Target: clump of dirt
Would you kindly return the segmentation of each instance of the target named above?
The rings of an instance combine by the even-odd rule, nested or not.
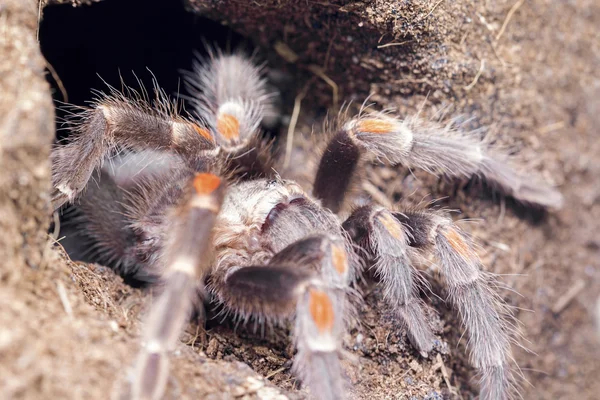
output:
[[[530,354],[515,347],[516,359],[528,383],[522,388],[524,399],[594,398],[598,390],[598,334],[592,323],[600,287],[600,243],[595,236],[600,218],[600,147],[593,128],[599,125],[600,51],[595,28],[600,24],[600,6],[588,0],[548,5],[544,0],[485,2],[335,2],[275,1],[244,2],[188,0],[189,9],[227,25],[263,47],[271,68],[292,76],[285,113],[289,118],[294,101],[301,107],[296,136],[317,131],[326,112],[337,112],[343,101],[361,102],[369,95],[379,108],[394,107],[401,116],[419,112],[427,119],[442,113],[468,116],[465,127],[482,130],[495,144],[509,147],[525,170],[558,186],[566,197],[565,209],[551,213],[532,211],[496,195],[476,182],[447,182],[419,172],[373,165],[366,173],[372,185],[362,186],[364,194],[385,205],[421,203],[423,199],[439,199],[438,205],[462,211],[455,219],[479,219],[477,224],[462,224],[482,246],[480,255],[488,270],[501,275],[511,290],[501,294],[515,307]],[[128,379],[129,367],[139,346],[140,316],[151,293],[130,287],[106,267],[71,262],[46,232],[51,217],[48,202],[49,176],[48,152],[54,132],[53,107],[36,38],[39,10],[37,1],[8,0],[1,6],[0,69],[0,167],[0,256],[0,389],[9,398],[106,398],[108,393],[117,398]],[[428,301],[441,315],[431,317],[441,339],[439,351],[428,359],[421,358],[407,342],[405,331],[387,314],[377,284],[364,287],[366,301],[359,311],[362,323],[344,338],[350,355],[345,363],[354,398],[468,398],[477,392],[456,315],[435,295]],[[301,398],[307,396],[289,370],[293,349],[283,329],[260,335],[250,327],[210,324],[207,332],[192,324],[173,355],[168,398]],[[443,292],[434,279],[434,292]]]
[[[0,385],[5,398],[117,398],[127,390],[129,369],[139,347],[140,325],[138,316],[147,296],[125,284],[109,269],[98,265],[73,263],[58,246],[47,252],[39,269],[21,268],[18,283],[4,288],[0,293],[0,323],[3,328],[0,332],[0,350],[2,357]],[[210,399],[233,398],[288,398],[242,363],[211,360],[199,354],[191,339],[186,345],[182,343],[171,357],[172,376],[166,398],[205,398]]]

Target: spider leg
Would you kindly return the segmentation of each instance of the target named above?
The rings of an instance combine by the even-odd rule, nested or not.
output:
[[[343,242],[324,236],[316,236],[300,240],[290,245],[274,256],[266,266],[242,266],[228,273],[227,269],[213,272],[211,290],[227,309],[243,319],[253,316],[260,321],[277,321],[295,316],[294,336],[298,352],[294,360],[294,369],[315,396],[323,400],[344,399],[342,373],[339,358],[341,340],[348,308],[345,297],[348,286],[349,268]]]
[[[68,201],[73,201],[86,186],[94,170],[102,164],[106,156],[118,148],[125,148],[137,150],[171,150],[185,158],[199,155],[215,147],[213,134],[207,129],[200,126],[196,123],[177,115],[173,110],[165,108],[156,110],[142,100],[130,100],[115,92],[109,96],[104,96],[97,100],[94,106],[80,114],[81,119],[73,127],[73,136],[67,144],[55,146],[51,154],[52,166],[52,182],[54,189],[52,193],[52,201],[55,209]]]
[[[137,261],[135,255],[135,237],[130,225],[131,221],[126,214],[126,197],[124,191],[115,181],[110,173],[103,168],[95,174],[94,178],[99,184],[91,184],[81,197],[77,205],[71,206],[65,210],[66,219],[61,226],[61,234],[66,240],[62,242],[72,258],[88,260],[89,259],[114,268],[121,273],[130,274],[137,266]]]
[[[354,142],[347,132],[342,130],[333,136],[321,158],[313,186],[313,193],[316,198],[321,199],[322,205],[336,213],[341,209],[356,169],[360,161],[362,152],[360,147]]]
[[[197,114],[207,121],[219,134],[216,140],[225,147],[234,147],[255,134],[264,115],[273,111],[271,99],[275,94],[267,92],[266,81],[263,75],[262,67],[254,65],[250,59],[239,54],[225,55],[217,51],[217,54],[210,54],[210,58],[206,60],[200,59],[194,63],[192,71],[184,71],[183,76],[188,90],[193,96],[189,99]]]
[[[481,389],[480,399],[499,400],[512,398],[515,389],[512,372],[509,364],[511,360],[511,345],[515,332],[507,306],[495,291],[492,278],[481,269],[482,265],[467,236],[446,217],[438,214],[421,211],[415,212],[393,213],[396,218],[409,228],[412,233],[410,245],[417,248],[432,249],[440,263],[441,271],[448,289],[449,298],[457,308],[468,334],[468,344],[472,365],[479,370]]]
[[[324,205],[335,211],[339,209],[349,188],[351,179],[362,154],[367,153],[384,162],[419,168],[435,174],[440,172],[451,177],[463,177],[480,176],[507,194],[522,202],[548,207],[561,208],[563,201],[562,195],[554,189],[542,183],[537,182],[528,175],[520,175],[508,165],[505,157],[490,148],[481,141],[449,126],[441,127],[414,117],[401,121],[382,114],[372,114],[355,118],[343,124],[342,128],[330,141],[321,160],[314,185],[314,194],[323,201]]]
[[[409,339],[425,358],[431,350],[434,342],[434,336],[423,312],[424,305],[418,294],[419,283],[422,283],[418,272],[411,264],[409,241],[410,235],[402,224],[388,211],[380,207],[364,206],[355,210],[348,219],[344,222],[343,226],[355,243],[367,251],[367,255],[375,261],[373,267],[379,277],[384,288],[383,294],[386,301],[390,305],[407,327]]]
[[[174,214],[174,220],[170,237],[163,256],[168,269],[163,275],[164,289],[150,311],[146,325],[144,343],[136,362],[131,390],[132,399],[159,399],[163,396],[168,376],[168,353],[174,346],[189,316],[198,281],[202,281],[208,272],[208,253],[211,240],[211,231],[224,196],[225,189],[219,178],[212,174],[198,173],[189,182],[186,195]]]
[[[226,168],[235,178],[252,179],[270,177],[274,176],[271,146],[258,135],[260,123],[263,117],[273,113],[272,97],[275,93],[268,93],[262,67],[254,65],[250,59],[239,54],[224,55],[218,52],[205,60],[200,59],[194,62],[192,71],[184,71],[183,75],[187,89],[192,96],[189,100],[194,108],[195,113],[208,123],[217,133],[216,140],[222,147],[226,156]]]
[[[270,109],[269,97],[261,71],[248,60],[238,55],[220,55],[211,59],[207,66],[195,65],[195,72],[188,72],[185,76],[193,94],[200,96],[195,102],[203,126],[178,114],[177,105],[168,100],[163,92],[156,88],[157,99],[151,105],[140,95],[129,89],[123,94],[112,88],[109,95],[101,95],[94,105],[80,114],[80,121],[73,124],[74,135],[66,145],[56,146],[52,152],[52,180],[53,186],[52,201],[55,208],[75,199],[85,187],[94,169],[101,165],[106,156],[120,147],[137,150],[169,150],[194,163],[201,155],[210,156],[210,151],[221,145],[228,155],[229,168],[238,174],[267,175],[271,170],[266,150],[257,150],[260,140],[255,136],[265,111]],[[129,99],[125,95],[133,95],[135,99]],[[204,91],[199,92],[199,87],[205,87]]]
[[[118,155],[93,173],[91,182],[76,203],[64,208],[64,216],[61,226],[61,232],[65,237],[65,247],[71,256],[80,260],[98,262],[111,267],[120,273],[141,282],[152,283],[162,274],[161,263],[154,262],[160,252],[162,225],[161,212],[175,205],[180,196],[181,192],[195,171],[188,168],[178,156],[148,151],[142,152],[126,152]]]

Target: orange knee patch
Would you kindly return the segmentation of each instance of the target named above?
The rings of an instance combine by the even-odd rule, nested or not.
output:
[[[331,330],[333,328],[335,315],[332,303],[329,297],[325,292],[315,289],[310,289],[309,296],[309,310],[313,320],[320,333],[324,333]]]
[[[390,133],[397,130],[397,126],[395,122],[390,120],[370,119],[366,119],[364,120],[360,120],[357,125],[358,131],[363,132],[379,134],[385,134]]]
[[[213,140],[211,133],[208,130],[201,127],[195,124],[192,124],[193,127],[196,132],[201,136],[206,139],[210,141],[214,141]]]
[[[334,267],[339,274],[344,274],[347,270],[348,267],[347,262],[347,258],[346,253],[344,249],[334,245],[332,247],[332,255],[333,263]]]
[[[220,178],[212,174],[206,173],[199,173],[194,176],[193,185],[195,190],[197,194],[206,195],[210,194],[216,190],[220,186],[221,182]]]
[[[226,139],[231,140],[238,138],[240,133],[240,123],[238,119],[232,115],[228,114],[223,114],[218,117],[217,122],[217,129],[221,135],[223,135]]]
[[[400,223],[394,219],[389,213],[384,213],[377,217],[379,221],[385,228],[391,236],[398,240],[401,240],[403,236],[403,232]]]
[[[465,258],[471,258],[475,255],[470,247],[462,237],[455,229],[450,228],[445,232],[443,233],[451,247],[460,255]]]

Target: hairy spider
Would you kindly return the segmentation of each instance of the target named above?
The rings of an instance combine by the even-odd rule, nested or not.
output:
[[[99,260],[116,266],[118,271],[160,281],[163,290],[151,309],[131,388],[132,398],[157,399],[164,393],[168,375],[168,357],[194,308],[202,307],[197,297],[209,298],[240,319],[254,318],[263,323],[294,319],[293,337],[297,350],[293,368],[318,399],[344,399],[344,385],[340,363],[341,338],[352,313],[355,281],[368,264],[380,278],[385,300],[406,326],[410,340],[424,357],[432,350],[434,339],[418,291],[419,274],[412,265],[420,253],[434,252],[453,304],[458,310],[468,335],[471,361],[481,376],[481,399],[507,399],[515,393],[511,362],[512,320],[501,298],[494,292],[491,276],[482,271],[481,263],[468,237],[441,211],[401,209],[389,210],[374,204],[348,207],[348,194],[360,167],[369,157],[456,177],[479,175],[519,201],[560,208],[562,197],[554,190],[515,173],[500,156],[481,141],[452,127],[445,127],[413,117],[401,120],[384,113],[367,113],[341,121],[331,130],[311,188],[303,188],[294,181],[283,179],[275,172],[277,163],[269,144],[260,138],[260,121],[271,106],[262,71],[243,56],[218,54],[185,75],[199,119],[183,115],[159,88],[153,103],[131,89],[99,96],[94,106],[84,111],[67,144],[53,148],[53,200],[55,208],[78,199],[75,221]],[[143,157],[149,170],[132,172],[132,154]],[[100,168],[106,158],[119,151],[122,156],[110,160],[120,168]],[[352,210],[345,220],[338,215],[343,208]],[[87,185],[95,173],[99,184]]]

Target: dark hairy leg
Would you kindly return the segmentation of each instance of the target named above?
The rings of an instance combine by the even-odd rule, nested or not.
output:
[[[467,332],[472,365],[478,369],[481,379],[481,399],[494,400],[511,398],[514,393],[514,382],[510,365],[511,359],[511,343],[514,339],[514,324],[506,305],[494,291],[491,276],[481,270],[481,263],[468,239],[449,218],[443,215],[427,211],[391,212],[380,207],[364,206],[355,210],[343,225],[351,237],[375,259],[374,267],[384,287],[384,296],[407,325],[410,339],[424,355],[431,349],[433,336],[425,320],[416,291],[415,271],[411,267],[409,248],[425,251],[433,251],[440,263],[441,271],[448,288],[449,298],[457,308]]]
[[[348,219],[344,222],[343,226],[350,236],[366,253],[373,264],[373,268],[383,287],[384,298],[402,322],[407,326],[409,339],[425,358],[432,349],[435,338],[425,318],[424,305],[418,294],[420,284],[424,283],[418,272],[412,265],[410,254],[409,239],[410,235],[402,224],[394,218],[390,212],[381,207],[369,206],[364,206],[355,210]]]
[[[482,270],[481,261],[475,252],[469,238],[446,216],[436,213],[424,211],[408,211],[400,213],[393,213],[395,217],[405,225],[411,234],[409,243],[413,247],[433,252],[438,260],[441,273],[447,287],[449,300],[455,305],[466,329],[472,364],[480,373],[481,399],[492,400],[512,398],[516,391],[512,368],[511,343],[516,340],[515,321],[505,303],[494,290],[497,286],[492,276]]]
[[[473,136],[448,126],[442,126],[413,117],[401,121],[384,114],[370,114],[352,119],[342,125],[340,130],[331,138],[320,161],[313,189],[314,195],[322,201],[323,205],[336,212],[341,208],[356,170],[359,166],[363,155],[391,165],[400,164],[425,170],[431,173],[461,178],[481,177],[504,193],[522,202],[545,207],[561,208],[563,200],[561,194],[547,185],[537,182],[529,176],[517,173],[507,162],[504,156]]]
[[[93,171],[103,163],[106,157],[118,148],[124,148],[136,150],[171,150],[185,157],[214,148],[214,140],[211,132],[191,121],[184,119],[169,108],[162,109],[154,109],[142,100],[130,100],[116,93],[100,98],[93,107],[80,114],[80,119],[73,127],[73,136],[66,145],[56,145],[51,154],[52,164],[52,181],[54,190],[51,196],[55,209],[68,201],[73,201],[86,186]]]
[[[294,337],[298,351],[294,361],[294,369],[313,394],[322,400],[344,399],[344,387],[339,359],[346,315],[349,311],[346,300],[348,264],[343,243],[325,236],[316,236],[297,241],[275,255],[266,266],[243,266],[228,274],[216,271],[212,276],[211,290],[227,310],[243,319],[253,317],[263,321],[286,319],[295,316]]]
[[[66,236],[63,244],[71,256],[77,259],[89,260],[110,266],[120,273],[128,275],[134,272],[139,265],[135,255],[135,236],[131,225],[131,220],[126,214],[126,196],[124,190],[115,181],[110,173],[104,169],[96,172],[92,178],[93,182],[89,185],[77,203],[67,208],[64,215],[64,220],[61,226],[61,235]]]

